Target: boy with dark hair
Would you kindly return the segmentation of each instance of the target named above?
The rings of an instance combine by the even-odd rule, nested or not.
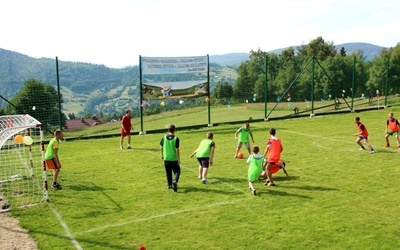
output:
[[[131,140],[131,131],[133,128],[132,124],[131,123],[131,109],[130,111],[129,109],[125,111],[125,115],[123,117],[121,121],[121,128],[120,147],[121,151],[123,148],[123,143],[124,137],[128,136],[128,140],[127,149],[131,149],[131,144],[130,146]]]
[[[372,146],[368,141],[368,131],[364,124],[360,122],[360,117],[356,117],[354,120],[356,125],[359,132],[354,135],[357,136],[356,143],[361,147],[360,150],[365,150],[365,147],[362,145],[361,140],[363,140],[365,145],[369,147],[370,151],[371,154],[375,153],[375,152]]]
[[[265,167],[264,167],[266,174],[267,179],[265,185],[270,186],[275,186],[274,182],[273,182],[271,170],[272,166],[276,165],[280,161],[280,157],[282,150],[283,152],[283,147],[281,141],[276,135],[276,130],[275,128],[271,128],[269,133],[270,135],[270,139],[268,140],[266,148],[264,152],[264,158],[268,153],[268,156]]]
[[[162,158],[164,161],[164,165],[166,173],[167,183],[167,188],[172,188],[176,193],[178,189],[178,183],[180,175],[181,170],[180,165],[179,138],[175,136],[176,129],[174,125],[171,124],[168,128],[168,133],[160,140]],[[174,178],[172,177],[172,173],[174,173]]]

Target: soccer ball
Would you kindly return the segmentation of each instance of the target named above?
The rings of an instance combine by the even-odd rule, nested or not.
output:
[[[237,159],[238,158],[242,159],[244,157],[243,153],[239,152],[237,155]]]

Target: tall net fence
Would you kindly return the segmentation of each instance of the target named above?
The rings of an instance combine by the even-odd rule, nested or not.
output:
[[[43,125],[45,132],[50,132],[63,125],[63,120],[61,106],[63,101],[57,87],[57,74],[55,60],[47,59],[33,59],[17,54],[15,59],[2,59],[0,56],[0,115],[23,114],[28,114],[39,120]]]
[[[182,98],[163,98],[162,93],[155,93],[158,98],[146,100],[151,90],[146,90],[142,97],[145,102],[141,101],[139,67],[135,66],[119,69],[113,69],[100,65],[59,61],[54,59],[34,59],[19,54],[11,59],[0,57],[0,114],[28,114],[36,118],[42,123],[45,134],[50,136],[57,127],[67,131],[74,131],[90,127],[112,124],[117,128],[126,108],[131,110],[136,132],[140,123],[140,110],[143,109],[143,119],[145,130],[163,129],[167,125],[172,123],[179,127],[264,120],[337,112],[349,112],[353,110],[386,106],[400,103],[399,96],[400,88],[396,69],[398,61],[384,58],[373,62],[366,62],[357,57],[347,56],[343,57],[337,56],[328,58],[270,55],[257,61],[251,58],[237,67],[224,67],[210,62],[210,76],[209,83],[204,83],[209,89],[210,100],[204,95]],[[154,76],[154,79],[147,79],[147,83],[159,82],[172,85],[177,82],[198,80],[194,76],[177,74],[165,76]],[[193,91],[201,91],[201,85]],[[97,131],[107,131],[106,127]],[[119,130],[114,128],[116,135]]]

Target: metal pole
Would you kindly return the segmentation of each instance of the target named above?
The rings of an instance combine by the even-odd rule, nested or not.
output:
[[[267,101],[268,103],[267,94],[267,79],[268,71],[267,73],[268,67],[268,54],[266,54],[265,57],[265,76],[264,93],[264,105],[265,103],[264,108],[265,112],[264,115],[264,119],[267,119]]]
[[[58,57],[56,57],[56,66],[57,80],[58,94],[58,98],[59,114],[59,128],[62,129],[62,116],[61,101],[60,84],[59,76],[59,72]]]
[[[314,77],[315,61],[315,56],[313,56],[312,59],[312,84],[311,88],[312,86],[311,100],[312,104],[311,111],[311,115],[315,114],[314,113]]]
[[[352,81],[352,90],[351,95],[352,93],[351,99],[352,97],[351,106],[351,111],[353,111],[354,105],[354,94],[355,88],[354,90],[355,84],[355,76],[356,72],[355,71],[356,58],[354,55],[353,62],[353,66]]]
[[[207,77],[208,91],[207,96],[209,99],[210,100],[210,76],[209,71],[210,73],[209,62],[209,56],[207,53]],[[212,126],[211,121],[211,113],[210,109],[211,103],[209,100],[207,103],[208,111],[208,126]]]
[[[388,85],[389,71],[389,62],[390,58],[388,56],[386,64],[386,76],[385,91],[385,108],[387,105],[388,89]]]
[[[141,61],[142,63],[141,57],[139,54],[139,86],[140,94],[139,101],[140,119],[141,133],[144,133],[143,124],[143,115],[142,98],[142,66]]]

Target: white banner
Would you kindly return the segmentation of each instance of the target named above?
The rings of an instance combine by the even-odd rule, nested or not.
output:
[[[198,73],[207,72],[208,68],[208,63],[207,56],[203,56],[201,57],[145,57],[141,57],[142,74],[177,74],[194,73]]]

